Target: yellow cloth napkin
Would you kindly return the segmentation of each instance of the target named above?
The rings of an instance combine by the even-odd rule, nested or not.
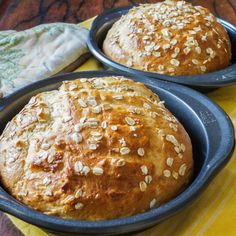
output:
[[[236,152],[235,150],[233,156],[230,162],[218,175],[211,183],[204,193],[197,199],[192,206],[188,207],[176,215],[156,226],[144,232],[137,235],[138,236],[196,236],[203,236],[235,236],[236,234]],[[236,85],[226,88],[222,88],[208,94],[207,95],[224,109],[231,118],[236,128]],[[14,217],[10,216],[11,219],[16,226],[27,236],[46,236],[48,235],[36,227],[28,224]],[[86,62],[86,63],[75,71],[102,69],[101,64],[93,58],[92,58]],[[89,29],[93,19],[88,20],[80,24]]]

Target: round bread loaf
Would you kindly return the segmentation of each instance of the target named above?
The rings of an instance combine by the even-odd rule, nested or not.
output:
[[[103,50],[106,55],[116,62],[139,70],[171,75],[188,75],[201,74],[216,71],[226,67],[230,64],[231,56],[231,44],[227,33],[223,26],[218,21],[206,8],[199,6],[194,6],[190,3],[183,1],[174,1],[169,0],[160,3],[152,4],[145,4],[131,9],[127,14],[122,16],[112,27],[109,31],[103,43]]]
[[[184,189],[191,179],[193,169],[192,148],[190,138],[181,124],[165,107],[158,97],[142,84],[120,77],[102,77],[104,78],[79,79],[72,81],[65,81],[59,90],[44,92],[32,97],[28,104],[7,125],[0,138],[0,170],[1,182],[7,191],[20,201],[29,206],[44,213],[68,218],[92,220],[110,219],[137,214],[159,206],[177,195]]]

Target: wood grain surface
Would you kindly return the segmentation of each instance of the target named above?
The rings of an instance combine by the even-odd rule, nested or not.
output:
[[[17,229],[6,215],[0,212],[0,236],[23,236],[23,235],[20,230]]]
[[[83,21],[100,13],[107,9],[138,3],[157,2],[161,0],[0,0],[0,30],[5,30],[10,29],[21,30],[29,28],[42,23],[59,22],[57,21],[64,22],[77,23]],[[236,0],[192,0],[193,4],[207,7],[217,16],[230,22],[236,25]],[[6,215],[0,212],[0,236],[22,236],[22,234],[11,222]]]
[[[157,2],[161,0],[33,0],[2,0],[0,3],[0,30],[13,29],[20,30],[32,27],[39,24],[53,22],[66,22],[77,23],[96,15],[107,9],[123,6],[136,3]],[[236,26],[236,0],[191,0],[194,4],[206,6],[216,15],[235,24]]]

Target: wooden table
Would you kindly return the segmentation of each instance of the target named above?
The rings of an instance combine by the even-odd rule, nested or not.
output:
[[[45,0],[20,0],[0,0],[0,30],[7,29],[13,29],[22,30],[42,23],[59,21],[75,23],[83,21],[100,13],[106,9],[123,6],[134,3],[157,2],[161,0]],[[191,0],[195,4],[202,5],[208,7],[214,14],[235,24],[236,24],[236,0]]]
[[[128,5],[134,3],[157,2],[161,0],[45,0],[20,0],[22,1],[14,0],[0,0],[0,30],[12,29],[21,30],[32,27],[39,24],[51,22],[59,22],[57,21],[76,23],[83,21],[100,13],[107,9]],[[231,22],[236,25],[236,0],[192,0],[193,4],[201,5],[208,8],[217,16]],[[6,215],[0,212],[0,236],[22,236],[22,234],[11,222]]]

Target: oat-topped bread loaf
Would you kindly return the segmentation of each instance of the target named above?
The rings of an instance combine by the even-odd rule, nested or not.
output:
[[[109,31],[103,44],[104,53],[113,60],[126,66],[145,71],[154,72],[172,75],[191,75],[212,72],[226,67],[230,64],[231,56],[231,44],[227,33],[223,26],[218,21],[206,8],[199,6],[194,6],[184,1],[174,1],[169,0],[160,3],[152,4],[145,4],[133,8],[125,15],[115,23]]]
[[[137,214],[158,206],[174,197],[182,191],[190,181],[193,169],[192,148],[190,138],[181,124],[165,107],[158,97],[142,84],[120,77],[103,77],[105,78],[81,79],[65,82],[58,90],[41,93],[32,98],[19,114],[12,119],[3,132],[0,138],[0,173],[2,185],[17,199],[29,206],[45,213],[68,218],[92,220],[109,219]]]

